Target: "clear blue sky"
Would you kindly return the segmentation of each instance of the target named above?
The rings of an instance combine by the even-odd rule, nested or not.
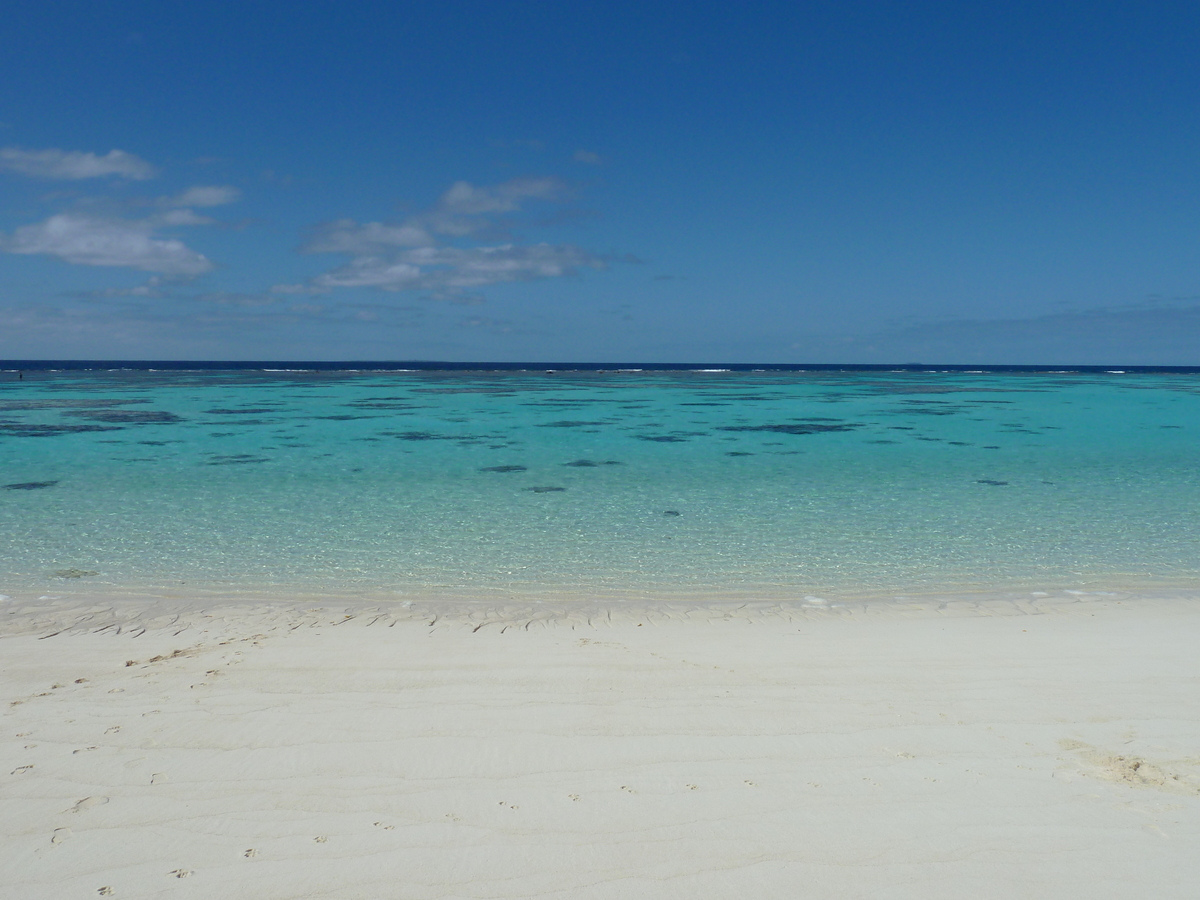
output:
[[[1193,3],[517,2],[45,2],[8,5],[0,35],[0,357],[447,360],[1200,364],[1200,7]]]

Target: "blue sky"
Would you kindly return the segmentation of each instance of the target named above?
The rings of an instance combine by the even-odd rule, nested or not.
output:
[[[0,40],[0,358],[85,358],[1200,364],[1200,154],[1198,8],[1187,3],[901,3],[278,2],[47,2],[10,8]]]

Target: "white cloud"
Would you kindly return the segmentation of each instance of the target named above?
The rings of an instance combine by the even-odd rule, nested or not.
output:
[[[43,254],[55,256],[73,264],[99,266],[125,267],[167,275],[188,276],[200,275],[212,269],[210,261],[177,239],[154,236],[156,225],[167,224],[154,219],[135,221],[91,217],[74,213],[65,213],[52,216],[43,222],[18,228],[10,237],[0,236],[0,250],[10,253],[26,255]]]
[[[39,151],[9,147],[0,149],[0,170],[6,170],[31,177],[55,180],[77,180],[114,175],[133,180],[145,180],[155,177],[157,173],[153,166],[133,154],[115,149],[102,156],[88,152],[48,149]]]
[[[567,195],[567,185],[555,178],[522,178],[483,188],[461,180],[450,187],[429,212],[415,215],[398,224],[371,222],[360,224],[347,218],[323,226],[303,249],[310,253],[341,253],[352,257],[348,263],[316,277],[305,284],[280,284],[271,289],[278,294],[323,293],[335,288],[368,287],[391,291],[426,290],[441,298],[454,298],[467,289],[493,284],[561,277],[585,267],[604,268],[604,261],[575,246],[542,244],[521,246],[511,242],[492,246],[455,246],[448,241],[496,231],[495,214],[517,213],[527,200],[559,200]]]
[[[573,161],[591,165],[601,165],[603,161],[601,156],[594,152],[582,149],[577,149],[573,155]]]
[[[231,186],[194,186],[174,197],[161,198],[160,205],[178,207],[212,207],[229,204],[238,201],[241,196],[240,190]]]

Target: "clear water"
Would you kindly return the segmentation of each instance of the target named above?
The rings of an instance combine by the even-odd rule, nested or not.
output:
[[[0,501],[0,592],[82,587],[309,591],[389,597],[491,594],[625,596],[867,595],[969,588],[1200,583],[1200,374],[829,372],[225,372],[67,371],[3,375],[0,385]]]

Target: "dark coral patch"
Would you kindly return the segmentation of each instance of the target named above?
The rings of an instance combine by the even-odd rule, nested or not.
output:
[[[61,409],[95,409],[151,402],[144,399],[125,400],[113,399],[42,399],[40,400],[16,400],[0,401],[0,411],[15,411]]]
[[[737,432],[769,432],[785,434],[802,435],[833,432],[844,432],[851,431],[859,427],[856,423],[827,424],[812,422],[753,426],[724,426],[719,430]]]
[[[207,414],[218,415],[233,415],[272,413],[280,411],[276,408],[272,407],[245,407],[243,408],[216,408],[203,411]]]
[[[2,422],[0,426],[0,434],[4,434],[19,437],[39,437],[70,433],[97,432],[119,430],[119,426],[83,425],[61,425],[27,424],[11,422]]]
[[[96,411],[88,410],[73,410],[64,415],[86,418],[95,421],[110,423],[129,424],[171,424],[185,421],[180,417],[170,412],[160,411],[141,411],[119,410]]]

